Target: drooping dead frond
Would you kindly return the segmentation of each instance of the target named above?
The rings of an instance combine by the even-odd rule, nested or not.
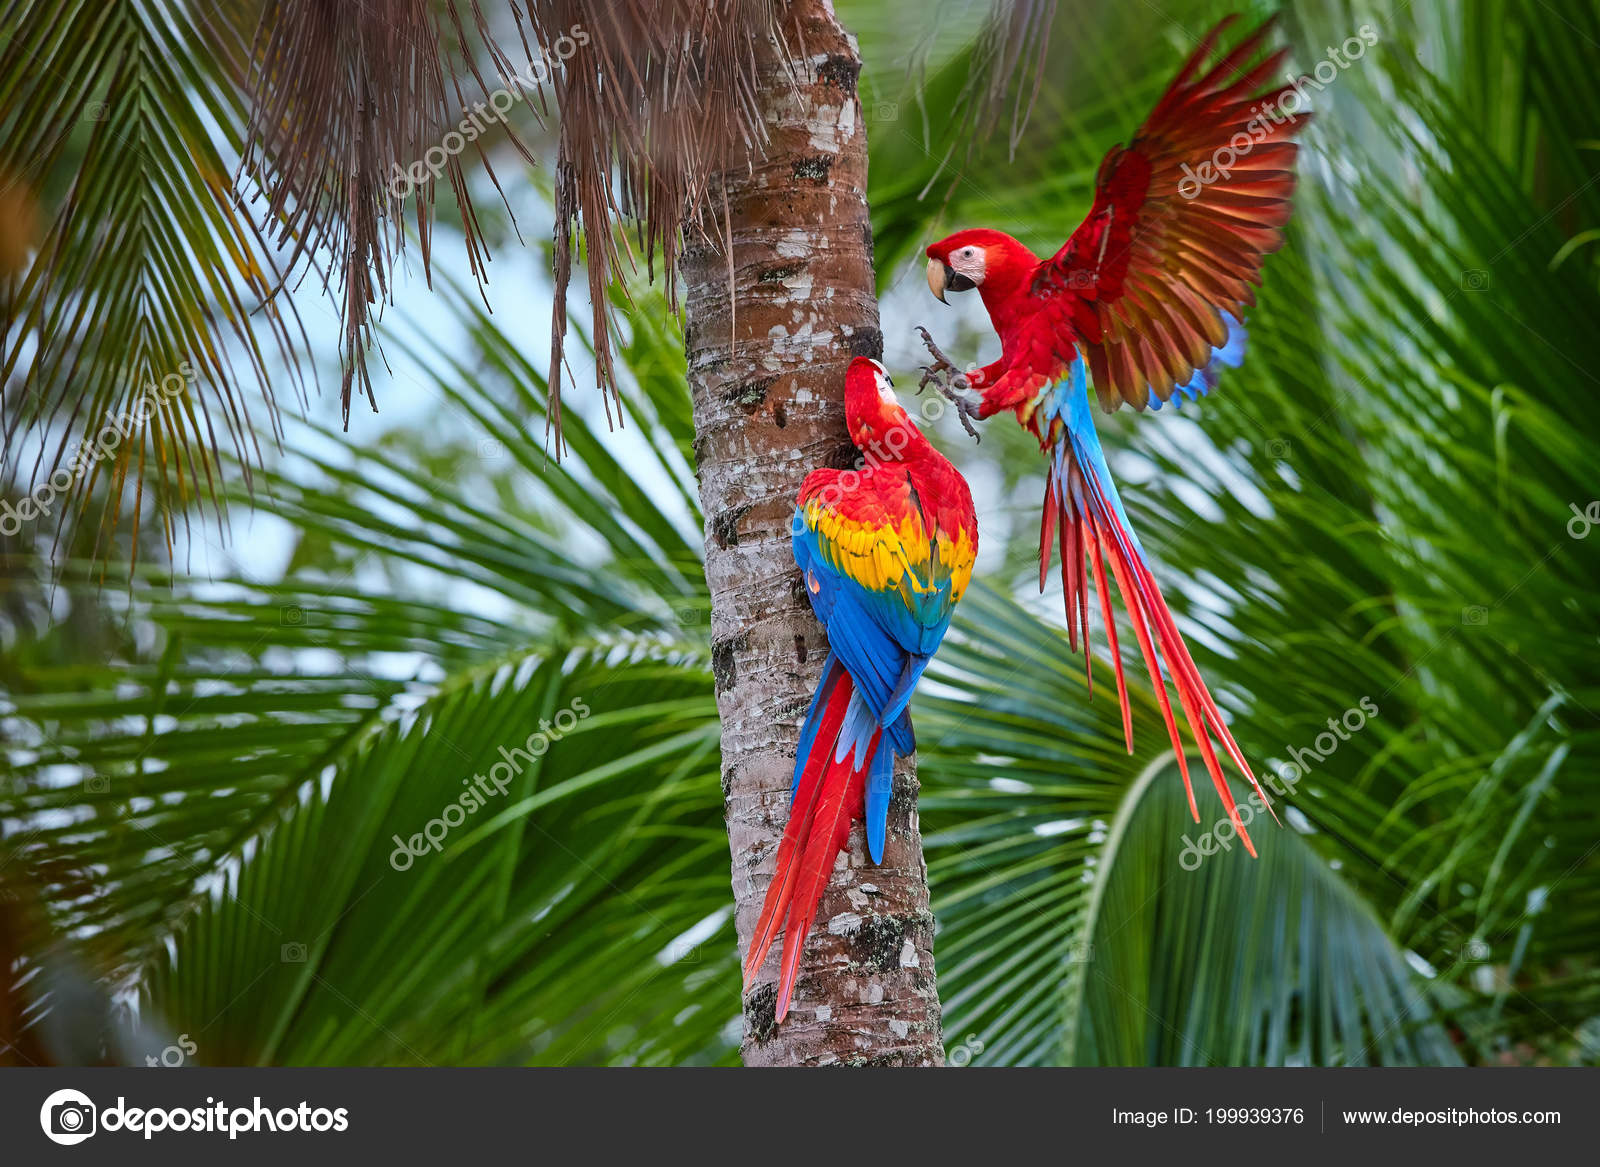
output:
[[[601,389],[615,395],[610,326],[606,309],[609,288],[623,261],[613,219],[628,217],[650,276],[659,252],[673,309],[681,230],[712,231],[719,209],[708,200],[710,178],[743,152],[759,146],[763,132],[754,86],[758,46],[771,30],[774,10],[770,0],[660,0],[650,3],[609,0],[533,0],[527,6],[537,40],[549,57],[562,37],[582,38],[583,48],[554,79],[553,88],[561,113],[559,158],[556,179],[556,309],[550,377],[550,417],[560,450],[562,347],[574,238],[581,225],[587,245],[588,286],[594,314],[596,377]]]
[[[1009,102],[1011,106],[1007,148],[1014,155],[1038,97],[1048,59],[1049,38],[1058,0],[1006,0],[996,6],[994,16],[977,46],[971,80],[974,101],[971,128],[981,132],[997,124]]]
[[[326,254],[326,278],[337,282],[341,303],[343,368],[340,409],[347,429],[354,382],[376,411],[376,402],[365,360],[372,343],[371,313],[388,295],[391,269],[405,241],[403,218],[407,199],[412,201],[425,272],[430,266],[432,212],[436,181],[443,176],[461,204],[469,265],[481,282],[483,256],[456,143],[466,145],[465,134],[451,121],[446,86],[455,76],[441,50],[437,7],[429,0],[366,4],[331,0],[271,0],[264,6],[251,57],[249,85],[254,103],[241,168],[265,193],[264,217],[276,242],[291,248],[286,270],[296,272],[315,250]],[[473,7],[478,32],[483,33],[482,15]],[[467,69],[483,84],[466,54]],[[457,21],[458,42],[466,40]]]
[[[391,293],[394,266],[412,229],[427,273],[440,179],[456,197],[472,272],[482,282],[486,257],[467,188],[467,151],[488,168],[478,140],[522,102],[561,111],[557,172],[557,302],[552,327],[551,424],[558,455],[568,280],[583,247],[595,316],[596,380],[609,399],[614,386],[607,290],[637,262],[675,272],[683,229],[717,235],[711,177],[763,140],[754,94],[756,61],[770,35],[779,0],[509,0],[493,13],[479,0],[260,0],[125,0],[113,5],[17,0],[0,6],[0,74],[10,86],[0,116],[0,360],[0,417],[8,482],[32,491],[26,522],[47,514],[60,526],[94,492],[105,499],[108,532],[149,493],[167,522],[208,496],[221,514],[218,461],[225,443],[247,473],[261,451],[240,383],[254,380],[277,424],[268,360],[274,355],[298,378],[305,350],[284,285],[312,274],[341,300],[344,416],[355,392],[377,405],[367,366],[374,314]],[[27,209],[37,201],[45,229],[35,233]]]
[[[264,11],[253,64],[254,131],[246,168],[267,193],[266,213],[299,262],[314,251],[328,257],[327,280],[337,281],[343,298],[345,418],[354,381],[373,400],[366,366],[373,306],[387,296],[393,262],[402,246],[407,199],[427,267],[436,180],[445,177],[461,209],[472,272],[482,281],[484,259],[460,158],[476,139],[459,82],[467,73],[484,92],[497,120],[515,100],[552,98],[561,115],[556,169],[555,308],[552,329],[549,424],[560,454],[560,402],[569,282],[581,229],[594,319],[596,379],[610,406],[615,387],[607,291],[623,269],[638,262],[675,272],[682,228],[706,229],[709,176],[762,136],[753,87],[757,51],[772,26],[774,0],[509,0],[519,46],[499,44],[478,0],[410,0],[384,5],[321,0],[271,0]],[[492,95],[467,45],[469,27],[501,85]],[[618,221],[631,220],[639,254],[628,249]],[[445,29],[454,35],[457,52],[443,51]]]

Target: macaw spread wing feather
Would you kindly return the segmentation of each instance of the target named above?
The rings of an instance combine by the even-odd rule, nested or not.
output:
[[[1070,364],[1075,344],[1084,351],[1099,401],[1108,413],[1125,401],[1135,408],[1158,407],[1178,393],[1190,398],[1214,386],[1218,365],[1237,365],[1242,351],[1244,309],[1253,305],[1264,257],[1280,247],[1294,189],[1295,136],[1309,123],[1310,114],[1284,108],[1293,85],[1255,92],[1281,66],[1286,48],[1249,67],[1271,25],[1264,24],[1208,70],[1201,69],[1229,20],[1210,31],[1179,73],[1127,148],[1113,148],[1100,166],[1093,209],[1059,252],[1038,266],[1029,291],[1059,353],[1052,381]]]

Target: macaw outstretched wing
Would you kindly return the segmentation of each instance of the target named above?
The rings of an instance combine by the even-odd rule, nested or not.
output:
[[[1309,123],[1309,113],[1283,109],[1292,85],[1256,92],[1280,67],[1288,49],[1278,50],[1251,67],[1271,25],[1269,20],[1209,69],[1201,68],[1232,17],[1218,24],[1191,55],[1128,147],[1113,147],[1100,166],[1093,209],[1058,253],[1038,265],[1031,290],[1059,338],[1060,361],[1070,363],[1074,343],[1083,350],[1101,406],[1109,413],[1122,404],[1159,407],[1177,392],[1190,399],[1214,386],[1220,365],[1238,365],[1244,347],[1244,308],[1253,307],[1263,259],[1280,246],[1294,186],[1295,135]]]

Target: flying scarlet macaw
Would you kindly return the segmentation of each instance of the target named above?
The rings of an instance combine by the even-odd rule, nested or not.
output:
[[[1160,669],[1163,659],[1204,762],[1243,842],[1254,853],[1213,748],[1213,736],[1266,800],[1192,660],[1121,504],[1097,436],[1087,392],[1090,382],[1105,412],[1193,400],[1214,386],[1221,366],[1238,367],[1245,345],[1244,309],[1252,306],[1264,256],[1280,246],[1294,187],[1295,134],[1310,120],[1297,101],[1285,112],[1290,86],[1258,91],[1283,62],[1285,48],[1252,65],[1271,23],[1264,24],[1208,70],[1203,65],[1231,17],[1206,34],[1127,147],[1114,147],[1101,163],[1092,210],[1061,250],[1043,261],[1009,234],[987,229],[963,230],[927,248],[927,279],[934,296],[977,288],[1003,346],[1001,358],[962,376],[922,330],[935,362],[924,381],[948,373],[950,385],[939,386],[959,407],[963,424],[1009,410],[1037,437],[1049,460],[1040,542],[1040,585],[1043,589],[1058,531],[1069,639],[1075,651],[1080,627],[1088,661],[1087,561],[1092,564],[1116,674],[1128,750],[1132,750],[1131,718],[1105,575],[1108,560],[1150,674],[1196,821],[1200,820],[1182,746]],[[970,389],[980,396],[975,404],[952,390]]]
[[[977,548],[977,520],[968,486],[954,466],[933,448],[898,403],[883,365],[857,356],[847,370],[845,400],[848,432],[865,459],[862,470],[817,469],[802,484],[793,524],[793,548],[813,610],[826,629],[831,649],[801,731],[791,792],[791,814],[743,970],[747,987],[759,970],[781,925],[785,930],[776,1011],[779,1022],[787,1013],[803,945],[837,854],[846,844],[852,820],[865,817],[868,849],[874,864],[882,861],[894,758],[912,753],[914,738],[907,708],[913,690],[948,629],[953,609],[968,585]]]

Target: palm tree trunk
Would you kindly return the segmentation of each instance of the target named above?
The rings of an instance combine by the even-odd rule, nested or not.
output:
[[[712,599],[713,664],[722,731],[722,770],[741,952],[745,950],[775,865],[775,851],[787,816],[798,729],[826,656],[826,639],[809,609],[789,545],[793,502],[804,475],[815,466],[849,466],[857,457],[843,426],[844,369],[853,355],[881,356],[866,189],[868,144],[858,94],[859,52],[825,0],[790,0],[783,5],[782,36],[762,64],[760,97],[770,137],[764,152],[718,176],[708,202],[726,206],[733,249],[731,320],[726,250],[716,239],[690,247],[683,258],[697,466],[706,531],[706,571]],[[942,1061],[940,1016],[932,958],[933,925],[915,806],[914,762],[898,770],[883,865],[870,865],[859,822],[821,903],[789,1015],[781,1027],[774,1026],[773,950],[764,979],[746,995],[743,1055],[747,1065],[936,1064]]]

